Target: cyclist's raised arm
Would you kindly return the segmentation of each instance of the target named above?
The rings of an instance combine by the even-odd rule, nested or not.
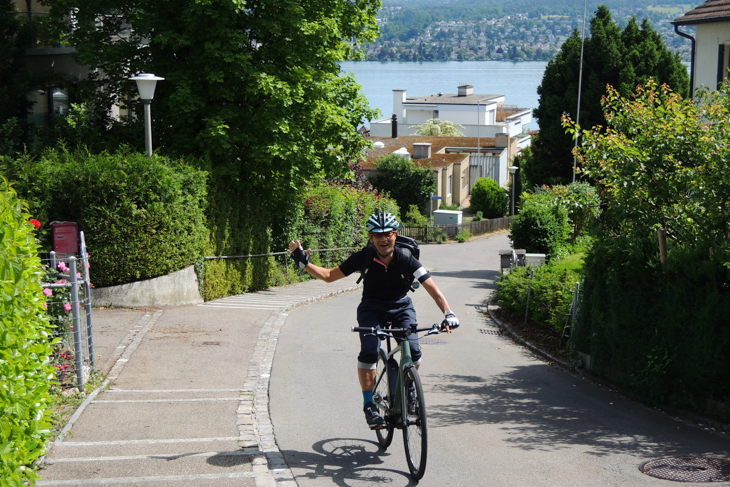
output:
[[[311,249],[304,251],[299,240],[289,242],[289,254],[295,261],[302,268],[311,276],[329,283],[345,277],[345,274],[337,267],[330,269],[318,266],[315,265],[309,262],[309,256],[311,252]]]

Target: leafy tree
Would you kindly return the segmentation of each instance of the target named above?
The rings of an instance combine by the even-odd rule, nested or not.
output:
[[[699,93],[697,103],[684,99],[666,85],[658,86],[652,79],[644,87],[638,87],[633,101],[621,96],[617,89],[610,88],[602,103],[608,120],[608,128],[581,132],[582,144],[579,151],[579,159],[587,175],[595,180],[607,205],[607,217],[602,219],[607,235],[628,235],[664,228],[669,238],[680,244],[696,245],[700,241],[719,246],[728,240],[730,233],[730,146],[726,133],[730,132],[730,86],[725,82],[716,93]]]
[[[7,154],[18,149],[17,143],[20,142],[22,132],[21,121],[28,106],[25,95],[28,89],[31,75],[24,61],[24,50],[30,46],[31,38],[29,27],[24,24],[19,16],[13,0],[0,0],[0,154]]]
[[[80,86],[80,96],[96,110],[89,119],[100,133],[116,124],[108,110],[114,104],[131,107],[135,113],[142,114],[142,103],[136,99],[136,87],[127,78],[140,72],[152,72],[166,79],[158,84],[153,106],[155,146],[163,153],[206,156],[211,162],[215,176],[225,178],[235,199],[245,193],[274,210],[285,211],[304,182],[347,173],[347,160],[354,160],[366,145],[356,127],[374,115],[353,76],[341,74],[338,62],[351,56],[353,43],[372,40],[377,32],[375,14],[380,4],[379,0],[313,0],[305,2],[290,0],[264,0],[251,4],[229,0],[197,1],[192,0],[128,1],[121,5],[117,0],[47,0],[58,37],[77,47],[77,61],[91,68],[89,77]]]
[[[430,119],[425,123],[413,128],[417,128],[416,135],[425,136],[442,136],[459,137],[464,136],[462,132],[457,129],[463,128],[463,126],[447,120],[434,119]]]
[[[688,92],[689,80],[687,72],[678,55],[672,55],[645,19],[639,28],[635,17],[631,19],[623,32],[614,22],[608,9],[602,5],[591,20],[591,37],[585,40],[580,122],[585,128],[606,124],[600,103],[608,84],[616,87],[621,95],[628,96],[636,87],[652,77],[660,83],[668,83],[676,92],[686,96]],[[532,159],[525,169],[527,180],[536,185],[566,183],[573,179],[572,171],[573,161],[572,151],[574,144],[571,134],[566,134],[561,124],[561,115],[567,114],[574,118],[577,107],[581,44],[580,33],[575,29],[572,35],[563,45],[556,57],[549,62],[538,90],[539,104],[534,113],[540,128],[540,135],[532,143]]]
[[[379,173],[372,178],[373,185],[382,192],[388,193],[397,202],[402,214],[401,219],[405,216],[405,212],[410,211],[411,205],[416,205],[421,212],[425,214],[431,193],[436,191],[436,184],[433,170],[429,167],[417,167],[410,158],[400,156],[395,153],[380,157],[374,164]]]

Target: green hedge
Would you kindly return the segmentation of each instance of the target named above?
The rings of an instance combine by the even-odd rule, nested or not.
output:
[[[728,291],[730,256],[730,245],[710,251],[708,246],[698,245],[692,248],[671,247],[666,267],[659,262],[658,243],[655,235],[634,235],[597,241],[585,260],[585,279],[580,327],[574,337],[575,350],[591,355],[594,371],[632,390],[647,400],[706,412],[708,400],[730,404],[730,321],[730,295]]]
[[[0,299],[0,396],[0,486],[21,486],[40,477],[29,467],[44,451],[44,446],[49,434],[50,420],[48,388],[53,372],[48,359],[51,353],[48,322],[44,308],[45,298],[42,292],[41,279],[43,274],[40,261],[37,255],[38,249],[34,236],[34,228],[28,221],[30,215],[4,177],[0,182]]]
[[[300,200],[291,202],[288,208],[279,210],[267,208],[260,201],[249,195],[232,196],[235,192],[219,179],[217,190],[211,190],[208,219],[211,230],[211,239],[205,255],[245,255],[284,252],[292,239],[299,239],[306,248],[320,249],[363,246],[367,238],[364,223],[376,207],[397,214],[399,209],[394,201],[378,193],[338,184],[322,184],[305,188]],[[286,256],[230,260],[208,260],[198,265],[199,276],[203,276],[203,298],[208,300],[309,279],[307,274],[293,266]],[[335,266],[348,255],[347,250],[323,254],[313,253],[312,261],[317,264]],[[277,217],[270,216],[276,211]]]
[[[19,194],[31,201],[31,208],[43,224],[42,240],[45,248],[51,249],[49,225],[50,221],[75,221],[84,233],[89,251],[94,283],[98,287],[120,284],[162,276],[181,269],[191,264],[202,255],[208,236],[204,212],[206,201],[206,173],[184,162],[156,156],[151,158],[122,149],[114,153],[91,154],[84,151],[48,151],[38,158],[23,156],[17,159],[0,159],[0,167],[15,184]]]

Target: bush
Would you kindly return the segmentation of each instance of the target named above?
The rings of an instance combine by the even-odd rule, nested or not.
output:
[[[556,203],[553,198],[545,197],[541,198],[532,198],[525,201],[522,205],[519,214],[515,216],[510,227],[510,238],[513,242],[514,248],[524,249],[529,253],[544,253],[549,259],[558,255],[566,245],[570,230],[567,210]]]
[[[471,212],[481,211],[484,217],[488,219],[503,217],[508,212],[509,198],[507,192],[493,179],[485,177],[481,177],[476,181],[474,186],[471,191]]]
[[[477,211],[472,220],[473,222],[477,222],[482,220],[483,218],[483,212],[481,211]]]
[[[0,300],[0,404],[0,484],[5,485],[25,485],[39,478],[30,467],[42,453],[49,434],[50,418],[48,389],[50,378],[54,375],[48,359],[51,354],[49,339],[49,326],[44,307],[45,299],[41,285],[42,272],[40,260],[37,255],[38,247],[34,237],[34,228],[28,221],[29,213],[5,178],[0,180],[0,254],[2,258],[0,265],[0,277],[3,291]]]
[[[192,167],[184,161],[155,156],[151,158],[122,149],[114,153],[90,154],[81,150],[71,153],[64,150],[47,152],[39,158],[24,156],[14,160],[7,158],[0,160],[0,169],[15,180],[19,194],[31,201],[31,207],[44,225],[43,241],[45,249],[51,247],[48,223],[52,221],[75,221],[85,234],[96,286],[109,286],[162,276],[181,269],[193,263],[203,252],[208,235],[205,223],[206,187],[206,173]]]
[[[529,306],[529,318],[539,323],[550,326],[561,333],[566,324],[566,318],[571,306],[575,284],[579,279],[579,275],[575,272],[557,268],[552,262],[535,269]],[[498,295],[501,305],[513,313],[524,314],[527,307],[527,299],[530,276],[530,269],[523,267],[516,267],[509,273],[501,277],[497,283]]]
[[[455,238],[459,243],[463,243],[469,240],[472,236],[470,232],[467,228],[463,228],[462,232],[458,234]]]

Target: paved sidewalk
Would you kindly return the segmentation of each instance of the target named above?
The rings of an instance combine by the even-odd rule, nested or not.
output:
[[[293,478],[276,445],[268,409],[269,378],[279,332],[290,309],[312,301],[357,289],[357,274],[331,284],[315,281],[217,300],[196,306],[140,309],[95,309],[93,313],[97,366],[107,377],[108,384],[89,396],[46,456],[38,486],[133,485],[156,486],[296,486]]]

